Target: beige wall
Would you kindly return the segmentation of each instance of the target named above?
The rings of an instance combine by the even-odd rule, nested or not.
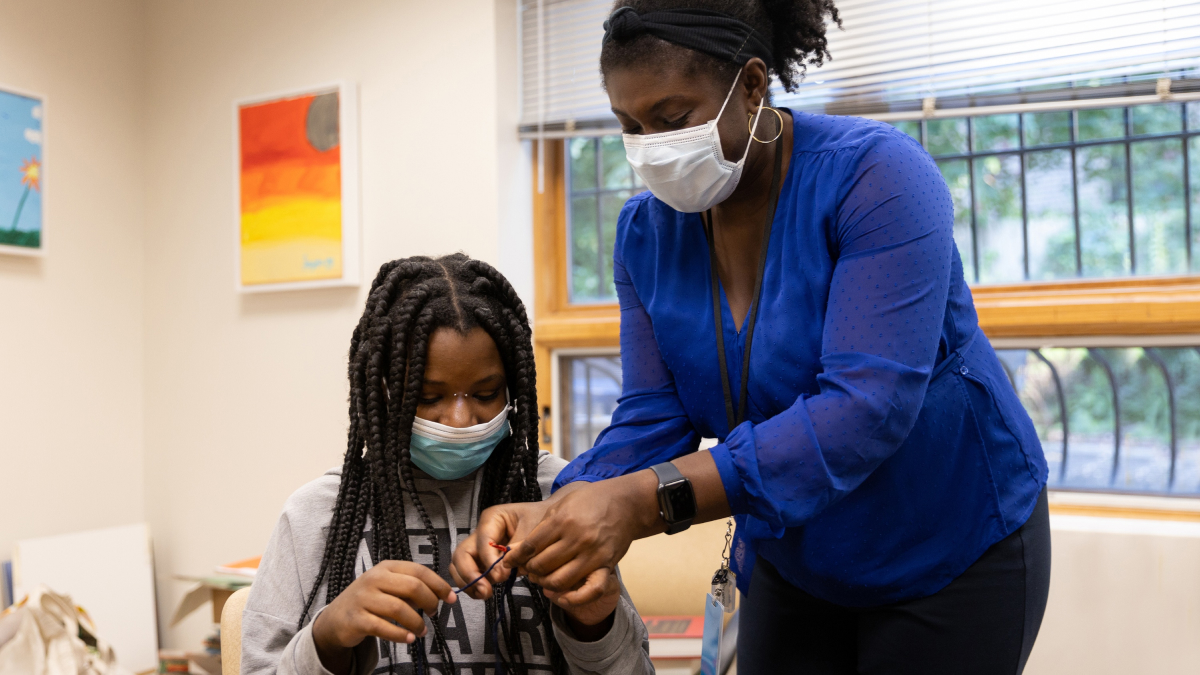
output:
[[[402,256],[461,251],[492,262],[500,260],[500,222],[519,223],[512,200],[501,201],[500,183],[511,184],[522,154],[515,137],[516,81],[515,2],[488,0],[433,2],[385,0],[227,0],[219,2],[150,2],[148,9],[146,310],[146,500],[156,546],[160,614],[164,615],[186,588],[172,574],[209,572],[214,564],[261,553],[284,500],[293,491],[339,461],[345,449],[346,351],[367,288],[238,296],[234,291],[232,100],[337,80],[357,82],[360,108],[364,276],[367,282],[382,262]],[[164,646],[194,646],[209,626],[200,612],[178,630],[163,630]],[[529,275],[509,240],[503,265],[518,278]]]
[[[1056,516],[1051,516],[1053,557],[1050,593],[1044,621],[1026,670],[1027,675],[1125,675],[1133,673],[1152,673],[1156,675],[1189,675],[1200,671],[1200,524],[1188,522]]]
[[[1052,564],[1050,596],[1042,627],[1025,671],[1027,675],[1192,675],[1200,671],[1200,543],[1200,523],[1144,520],[1052,515]],[[639,610],[648,615],[699,614],[724,542],[725,524],[718,521],[699,525],[675,536],[660,535],[635,542],[621,563],[622,578]]]
[[[0,11],[0,83],[47,96],[46,218],[49,255],[41,259],[0,255],[0,471],[0,559],[8,559],[14,540],[140,521],[143,517],[143,286],[144,106],[141,2],[130,0],[100,2],[1,0]]]

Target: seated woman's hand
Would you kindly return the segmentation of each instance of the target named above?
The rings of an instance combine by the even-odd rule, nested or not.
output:
[[[319,657],[326,668],[334,672],[343,672],[347,669],[352,649],[368,637],[374,636],[398,643],[410,643],[426,634],[426,625],[418,609],[434,615],[440,599],[453,604],[457,598],[449,584],[425,566],[408,561],[383,561],[361,575],[318,615],[312,627],[312,633]]]
[[[621,589],[618,577],[606,568],[601,568],[590,574],[588,580],[592,587],[601,589],[600,595],[596,600],[579,604],[573,603],[564,594],[543,588],[546,597],[564,610],[570,625],[577,638],[584,641],[594,641],[603,637],[612,626],[613,617],[621,595]]]

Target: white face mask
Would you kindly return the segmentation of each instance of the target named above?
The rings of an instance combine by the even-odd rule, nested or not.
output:
[[[740,78],[739,72],[716,118],[703,125],[674,131],[645,135],[622,134],[628,161],[641,179],[656,197],[678,211],[687,213],[704,212],[728,198],[737,187],[762,110],[762,104],[755,116],[750,138],[740,160],[735,163],[727,161],[723,156],[717,124]]]

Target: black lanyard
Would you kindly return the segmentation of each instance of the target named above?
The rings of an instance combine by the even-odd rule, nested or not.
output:
[[[718,272],[713,230],[711,209],[706,212],[704,222],[709,254],[712,283],[711,287],[719,364],[729,431],[745,420],[752,339],[756,322],[771,232],[779,195],[783,150],[781,141],[775,151],[773,174],[770,190],[770,203],[765,225],[751,307],[746,325],[746,335],[738,410],[735,418],[724,343]]]

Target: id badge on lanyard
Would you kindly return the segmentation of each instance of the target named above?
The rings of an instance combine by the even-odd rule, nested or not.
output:
[[[706,597],[702,646],[700,675],[720,675],[721,651],[721,644],[724,628],[725,606],[710,593]]]
[[[750,314],[746,323],[746,335],[739,402],[735,412],[726,360],[714,232],[711,210],[707,212],[704,222],[709,251],[712,297],[719,367],[729,431],[746,419],[750,354],[754,329],[756,323],[771,231],[779,194],[783,149],[776,147],[774,169],[770,191],[771,199],[765,226]],[[721,646],[726,614],[733,612],[736,599],[735,576],[729,565],[729,559],[733,522],[731,517],[727,523],[727,530],[721,565],[713,576],[711,592],[706,596],[700,675],[721,675]]]
[[[722,557],[722,565],[713,576],[711,591],[706,597],[702,646],[700,675],[720,675],[721,653],[721,645],[725,622],[725,615],[734,611],[736,599],[736,586],[734,573],[730,570],[728,554],[732,533],[733,522],[731,518],[727,524],[726,542]]]

